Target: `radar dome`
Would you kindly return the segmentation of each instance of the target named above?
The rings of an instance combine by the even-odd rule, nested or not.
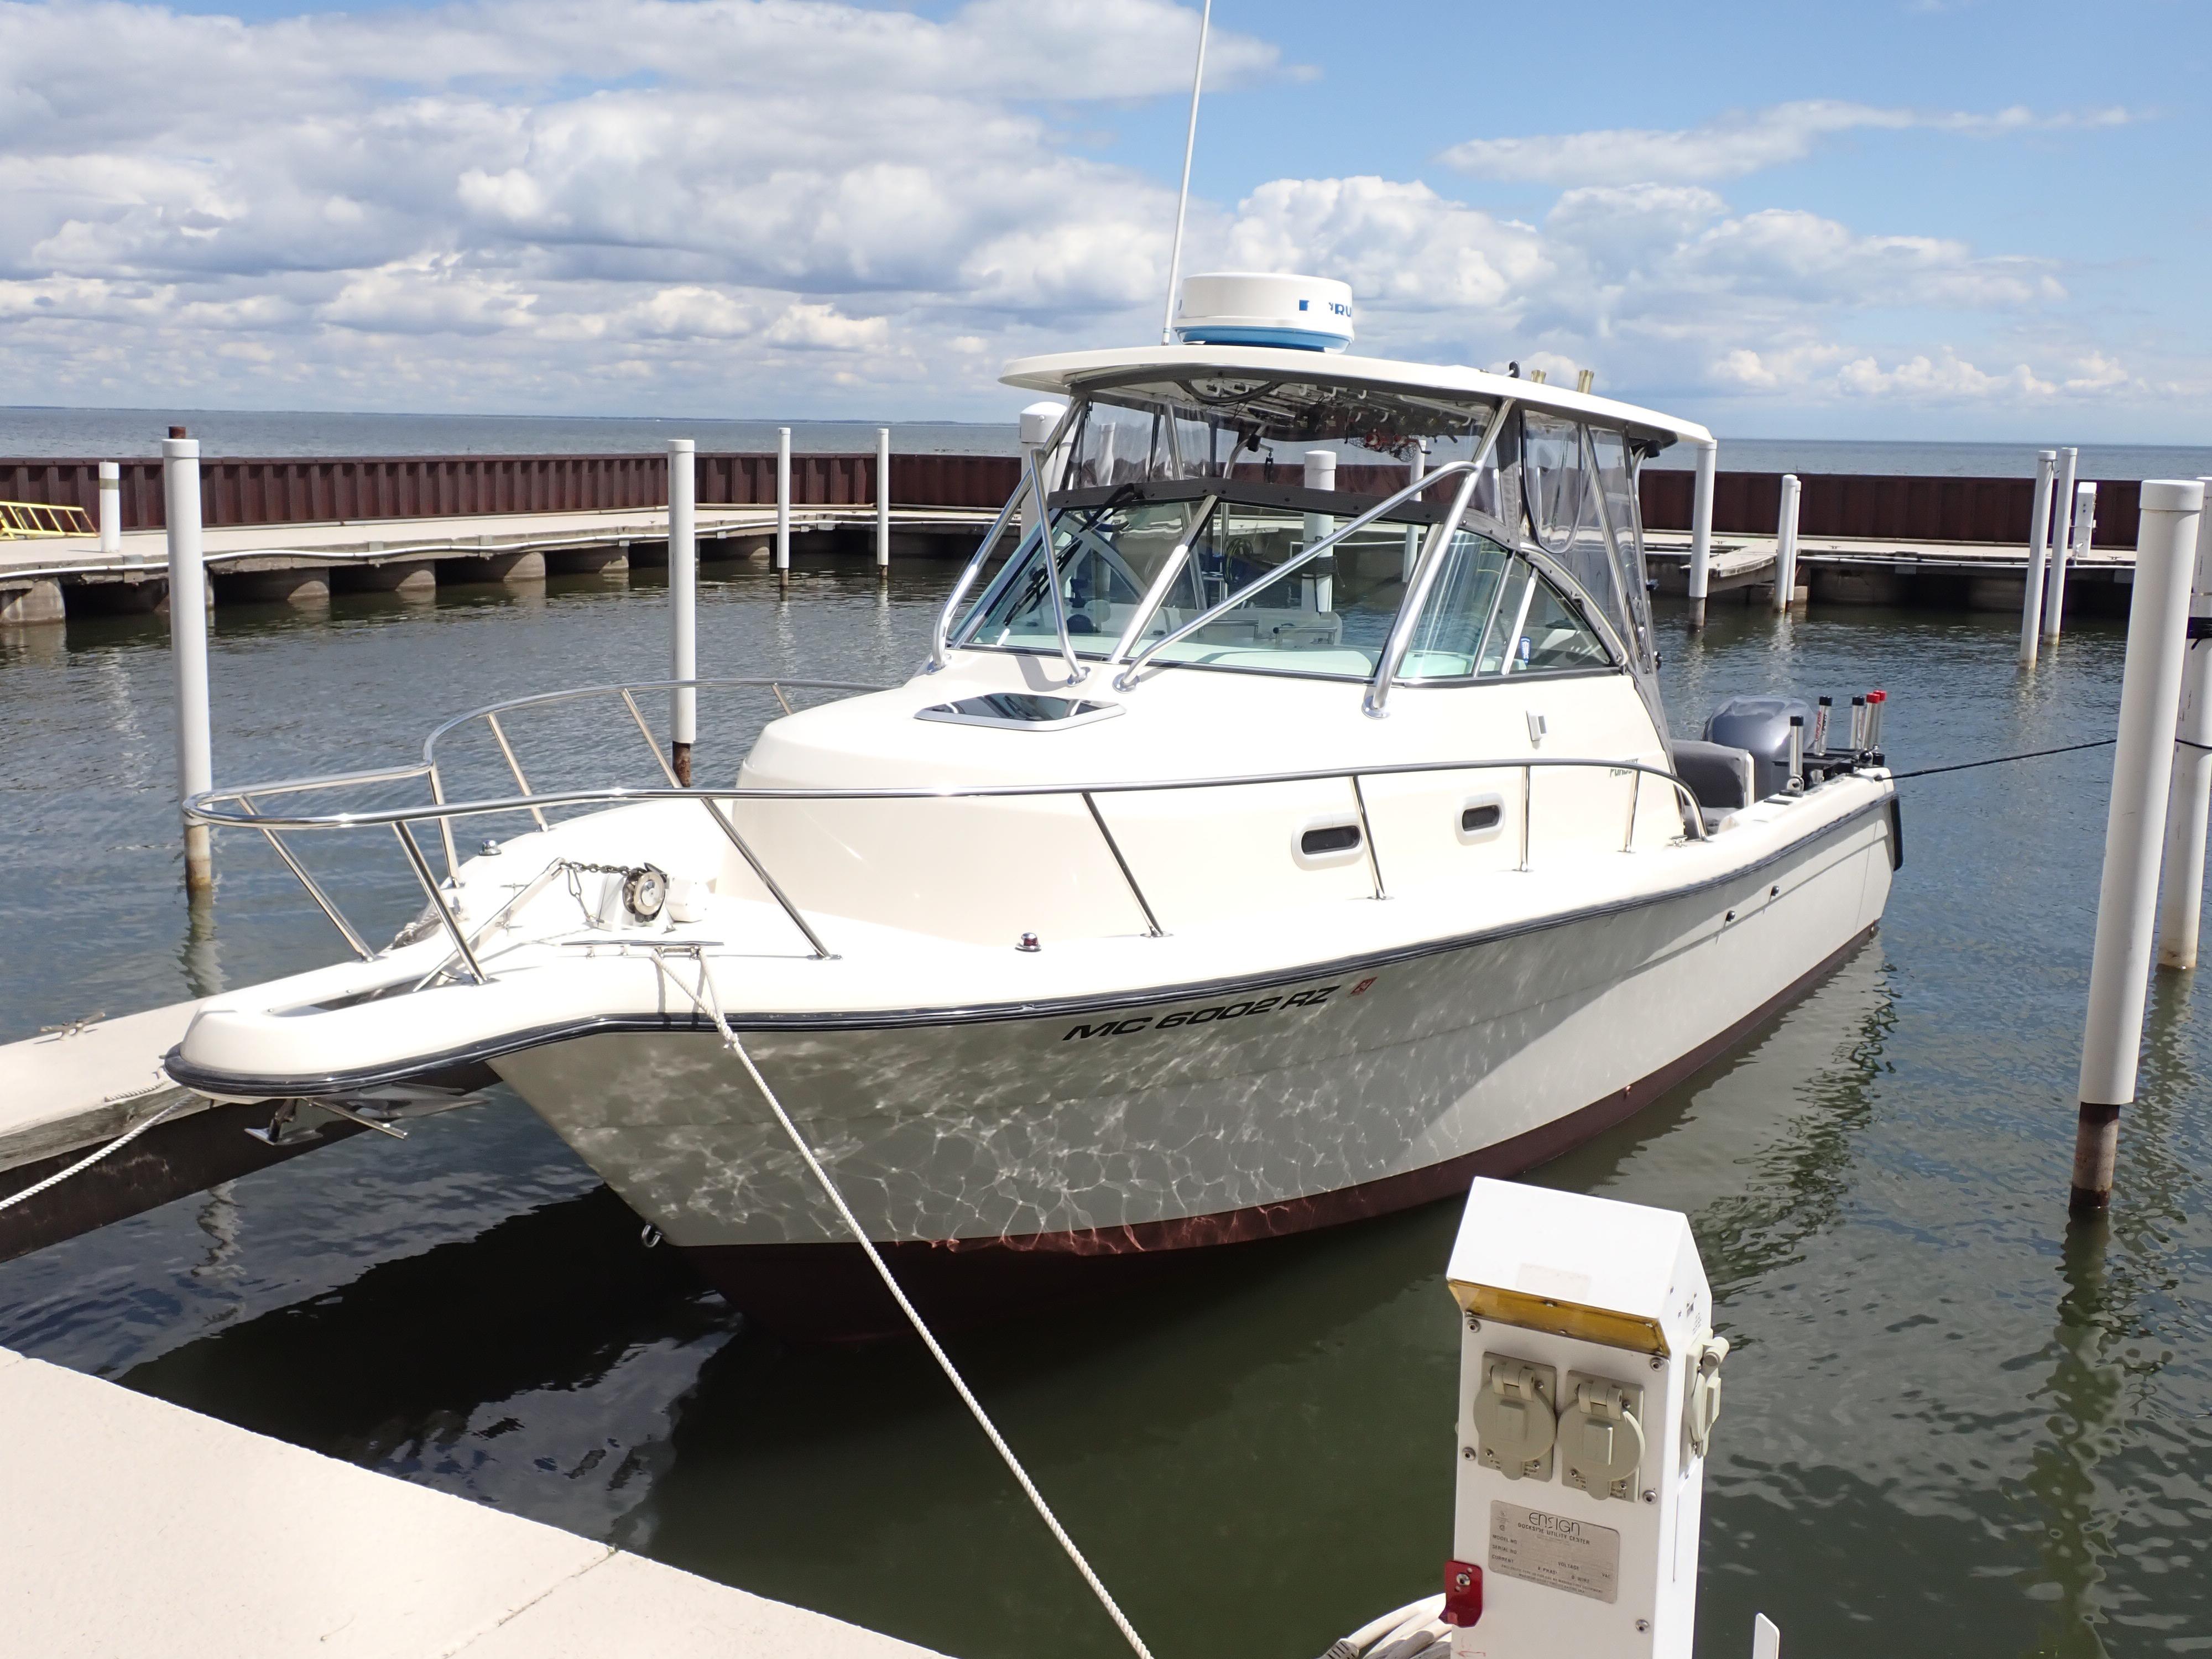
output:
[[[1348,284],[1328,279],[1294,275],[1229,272],[1192,275],[1183,282],[1176,323],[1178,337],[1184,343],[1253,345],[1342,352],[1353,339],[1352,295]]]

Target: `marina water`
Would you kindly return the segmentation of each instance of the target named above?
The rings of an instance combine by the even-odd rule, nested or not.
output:
[[[1778,1620],[1792,1657],[1938,1648],[1954,1656],[2149,1655],[2212,1647],[2212,1242],[2206,996],[2189,975],[2160,975],[2110,1224],[2068,1233],[2063,1198],[2110,750],[1906,782],[1904,866],[1881,932],[1840,970],[1729,1059],[1534,1180],[1687,1211],[1735,1353],[1709,1479],[1700,1653],[1740,1656],[1756,1607]],[[1114,1636],[918,1348],[793,1351],[749,1332],[512,1096],[418,1124],[405,1144],[367,1136],[0,1267],[0,1342],[290,1440],[975,1659],[1118,1653]],[[1145,1291],[953,1339],[961,1364],[1162,1659],[1224,1652],[1308,1656],[1375,1612],[1434,1589],[1449,1540],[1456,1323],[1440,1280],[1457,1208],[1452,1205],[1216,1258]],[[191,915],[179,885],[165,624],[112,617],[0,635],[0,1037],[94,1012],[122,1012],[333,959],[338,941],[265,850],[226,840],[212,917]],[[660,576],[644,571],[522,589],[445,589],[429,602],[343,595],[323,612],[224,605],[213,617],[216,776],[266,777],[410,758],[436,718],[526,690],[657,675],[666,650]],[[2120,627],[2085,617],[2024,681],[2008,617],[1838,609],[1791,620],[1723,605],[1697,639],[1663,613],[1664,682],[1678,732],[1732,691],[1891,692],[1886,739],[1900,769],[2110,736],[2119,691]],[[917,661],[950,568],[901,565],[886,588],[855,561],[800,571],[787,598],[757,566],[708,566],[701,587],[701,672],[888,680]],[[386,843],[312,848],[349,910],[390,931],[413,911]],[[758,707],[702,716],[701,777],[729,777]],[[591,754],[621,732],[547,727],[543,737]]]

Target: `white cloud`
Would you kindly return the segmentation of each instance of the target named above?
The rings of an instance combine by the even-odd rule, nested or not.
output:
[[[1442,198],[1423,183],[1396,183],[1372,176],[1336,179],[1281,179],[1265,185],[1243,203],[1226,239],[1228,263],[1238,268],[1322,270],[1350,283],[1364,306],[1414,309],[1470,308],[1503,318],[1516,307],[1522,295],[1544,276],[1547,264],[1539,239],[1532,230]]]
[[[766,337],[775,343],[812,349],[845,351],[882,349],[889,343],[890,331],[886,319],[880,317],[856,319],[843,316],[830,305],[800,303],[789,307],[768,330]]]
[[[317,314],[324,321],[372,333],[429,334],[485,334],[526,325],[539,296],[520,290],[512,280],[473,268],[457,255],[422,256],[392,263],[353,277]]]
[[[2038,379],[2025,363],[1997,374],[1989,373],[1948,349],[1934,359],[1922,354],[1885,370],[1871,357],[1856,358],[1844,364],[1835,377],[1841,390],[1857,396],[1888,397],[1901,392],[1911,394],[1917,401],[1955,401],[1984,399],[2000,395],[2015,398],[2047,398],[2056,388],[2049,382]]]
[[[2124,125],[2130,118],[2125,110],[2108,109],[2039,116],[2021,106],[1987,115],[1959,112],[1927,112],[1830,100],[1808,100],[1728,114],[1693,128],[1680,130],[1619,129],[1551,136],[1470,140],[1443,151],[1442,161],[1475,177],[1559,185],[1723,181],[1805,158],[1823,139],[1854,131],[1924,129],[1973,137],[1988,137],[2032,130]]]
[[[1140,98],[1179,121],[1196,11],[1173,0],[978,0],[939,17],[822,0],[453,0],[440,8],[245,22],[109,0],[0,3],[0,383],[12,400],[621,410],[963,414],[1009,408],[996,368],[1023,351],[1150,337],[1157,324],[1174,208],[1169,184],[1116,163],[1093,142],[1104,108]],[[1923,234],[1871,234],[1808,210],[1738,211],[1711,185],[1856,128],[1918,126],[1984,134],[2119,117],[1923,115],[1841,103],[1798,103],[1684,131],[1497,141],[1452,152],[1471,171],[1565,185],[1534,222],[1505,217],[1415,179],[1264,177],[1233,207],[1193,202],[1188,264],[1316,270],[1353,284],[1364,348],[1449,361],[1596,366],[1611,390],[1804,400],[2116,398],[2143,391],[2118,351],[2100,356],[2057,320],[2069,301],[2055,267]],[[1210,84],[1297,76],[1264,40],[1219,30],[1209,54]],[[1977,339],[1994,329],[2028,341],[2000,355]]]
[[[1998,370],[1985,370],[1949,346],[1892,362],[1887,368],[1876,356],[1853,352],[1829,343],[1765,352],[1741,349],[1729,352],[1714,366],[1712,379],[1718,387],[1759,398],[1838,402],[1870,400],[1920,405],[1999,405],[2020,410],[2049,406],[2062,388],[2021,362]]]

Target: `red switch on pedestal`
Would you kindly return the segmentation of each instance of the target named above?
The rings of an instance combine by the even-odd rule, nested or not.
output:
[[[1446,1565],[1444,1604],[1441,1616],[1443,1623],[1455,1626],[1471,1626],[1478,1623],[1483,1611],[1482,1570],[1478,1565],[1451,1559]]]

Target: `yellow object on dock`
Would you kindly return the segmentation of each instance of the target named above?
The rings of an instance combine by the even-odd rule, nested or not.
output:
[[[53,538],[88,536],[97,533],[88,515],[82,507],[0,500],[0,539]]]

